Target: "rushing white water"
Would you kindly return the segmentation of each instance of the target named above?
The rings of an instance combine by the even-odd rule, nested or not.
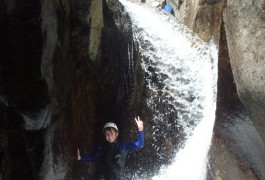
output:
[[[172,16],[165,13],[161,10],[142,5],[130,3],[124,0],[120,0],[124,5],[131,18],[133,27],[134,38],[139,47],[142,58],[142,67],[146,74],[146,82],[147,86],[150,90],[150,97],[147,103],[149,108],[153,110],[154,114],[153,121],[153,135],[154,141],[160,142],[169,137],[175,136],[182,140],[177,148],[175,158],[173,162],[170,166],[161,167],[160,170],[153,179],[161,179],[200,180],[205,178],[205,174],[207,161],[207,155],[210,145],[212,132],[215,116],[216,91],[217,63],[217,52],[214,45],[208,45],[204,43],[189,30]],[[159,154],[161,148],[155,142],[154,147]]]

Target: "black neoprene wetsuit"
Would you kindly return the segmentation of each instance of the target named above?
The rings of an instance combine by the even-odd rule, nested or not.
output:
[[[102,159],[105,166],[105,174],[104,176],[106,180],[114,180],[123,179],[124,174],[123,174],[125,166],[125,160],[127,153],[128,152],[123,152],[119,151],[119,142],[115,142],[117,143],[108,143],[106,146],[106,151],[104,155],[103,154],[103,159]]]
[[[84,161],[89,162],[101,156],[102,158],[102,162],[104,169],[104,176],[105,180],[123,180],[124,178],[125,161],[127,153],[131,151],[135,151],[140,149],[143,147],[144,141],[144,132],[139,130],[137,140],[134,142],[121,142],[107,143],[103,146],[96,150],[96,151],[89,155],[85,155],[81,156],[81,160]]]

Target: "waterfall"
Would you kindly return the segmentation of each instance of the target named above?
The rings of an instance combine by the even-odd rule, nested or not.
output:
[[[174,179],[187,180],[205,179],[205,175],[207,162],[207,155],[210,145],[215,115],[217,71],[217,50],[213,43],[207,44],[201,41],[196,35],[170,15],[165,13],[163,10],[146,6],[142,4],[134,4],[124,0],[120,0],[129,14],[132,21],[134,41],[138,46],[142,60],[141,64],[145,74],[145,79],[146,87],[149,92],[149,97],[147,101],[147,107],[153,111],[152,128],[153,148],[162,160],[166,156],[163,152],[163,142],[168,141],[174,144],[174,159],[170,165],[161,166],[156,175],[151,179]],[[143,179],[149,175],[137,174],[135,179]]]

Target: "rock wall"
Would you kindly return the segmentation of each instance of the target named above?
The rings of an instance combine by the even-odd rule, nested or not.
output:
[[[212,141],[212,145],[209,154],[210,157],[208,167],[207,179],[216,179],[220,178],[227,179],[262,179],[264,178],[265,164],[265,155],[264,157],[265,147],[258,133],[252,123],[248,115],[244,106],[240,100],[237,91],[231,67],[224,25],[224,23],[222,23],[220,34],[219,58],[218,65],[218,87],[216,117]]]
[[[46,154],[41,172],[44,179],[62,179],[69,177],[76,179],[84,178],[93,179],[100,175],[99,166],[95,163],[86,164],[75,160],[76,152],[76,148],[79,148],[82,154],[87,153],[92,151],[102,143],[103,139],[101,135],[103,125],[107,122],[111,121],[116,123],[121,128],[129,125],[131,121],[129,121],[132,116],[128,110],[134,93],[133,89],[135,84],[133,74],[140,66],[134,65],[134,69],[129,69],[129,63],[135,64],[131,59],[129,54],[134,54],[134,49],[132,42],[130,28],[131,23],[118,1],[102,1],[94,0],[92,1],[58,1],[55,5],[57,12],[59,35],[57,46],[54,59],[54,77],[56,93],[55,97],[58,98],[59,109],[54,118],[55,123],[50,126],[46,138]],[[49,167],[49,161],[53,166]]]
[[[1,162],[0,171],[1,179],[18,179],[22,177],[26,179],[62,179],[70,177],[74,179],[86,178],[93,179],[96,174],[95,164],[88,165],[78,163],[75,159],[77,146],[84,153],[91,151],[102,142],[101,131],[102,125],[108,121],[115,121],[119,127],[131,127],[137,109],[129,113],[128,108],[132,106],[137,107],[142,98],[138,91],[141,85],[137,83],[141,76],[134,76],[134,71],[139,71],[140,67],[136,57],[132,58],[131,54],[135,54],[130,29],[131,22],[118,1],[104,1],[94,0],[88,1],[52,0],[34,1],[10,1],[0,0],[1,10],[0,22],[1,26],[0,57],[0,112],[1,116],[0,127],[0,148]],[[134,135],[134,131],[129,131]],[[136,84],[138,88],[134,88]]]
[[[263,41],[265,38],[265,28],[264,24],[265,20],[265,8],[264,1],[260,0],[258,1],[228,1],[227,6],[224,12],[224,17],[225,27],[227,34],[227,38],[232,68],[239,96],[247,109],[255,126],[263,139],[265,143],[264,119],[265,115],[264,109],[265,105],[264,87],[265,87],[264,73],[265,61],[264,63],[265,55],[264,51],[265,47]]]
[[[38,179],[38,172],[40,171],[43,157],[44,138],[44,127],[47,127],[49,114],[49,106],[50,100],[48,92],[48,87],[41,73],[41,63],[43,44],[43,38],[41,26],[41,6],[39,1],[5,1],[1,0],[0,3],[0,90],[0,152],[1,159],[0,172],[0,179],[18,179],[22,177],[26,179]]]

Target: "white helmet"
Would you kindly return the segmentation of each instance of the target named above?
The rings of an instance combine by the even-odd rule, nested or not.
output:
[[[105,124],[102,131],[103,131],[107,128],[113,128],[117,130],[118,131],[119,131],[117,125],[115,123],[109,122]]]

